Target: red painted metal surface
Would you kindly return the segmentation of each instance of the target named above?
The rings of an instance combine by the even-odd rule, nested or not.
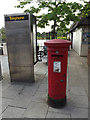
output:
[[[68,46],[71,45],[71,42],[66,40],[54,39],[55,40],[50,40],[44,43],[48,48],[48,94],[50,98],[56,99],[56,100],[65,98],[66,94],[66,89],[67,73],[67,64],[68,50]],[[53,65],[57,64],[58,63],[59,70],[55,71],[55,66]]]

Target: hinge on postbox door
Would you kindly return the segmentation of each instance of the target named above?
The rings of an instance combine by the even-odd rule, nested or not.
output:
[[[66,74],[64,74],[64,77],[66,77]]]

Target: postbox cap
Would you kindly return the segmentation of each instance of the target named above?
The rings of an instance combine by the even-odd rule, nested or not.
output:
[[[52,39],[54,40],[49,40],[44,43],[47,47],[54,46],[67,46],[67,48],[70,44],[71,46],[71,41],[59,39]]]

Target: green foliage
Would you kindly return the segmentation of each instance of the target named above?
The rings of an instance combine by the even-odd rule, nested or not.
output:
[[[68,30],[67,25],[69,25],[72,20],[74,22],[80,19],[77,19],[80,17],[78,16],[82,16],[81,15],[85,17],[86,16],[89,14],[90,10],[90,6],[88,2],[84,1],[85,5],[85,6],[79,3],[75,2],[65,2],[65,0],[55,0],[54,2],[51,0],[36,0],[36,1],[38,5],[38,7],[32,6],[29,8],[31,9],[27,9],[23,12],[29,12],[36,15],[37,19],[37,26],[43,28],[45,28],[45,26],[49,25],[49,21],[53,21],[54,23],[51,27],[53,31],[54,34],[56,30],[57,31],[66,31]],[[30,6],[34,0],[20,0],[20,5],[17,6],[17,8],[22,8],[26,5],[29,4],[30,4]],[[37,14],[40,12],[44,9],[48,8],[46,9],[48,9],[48,13],[45,13],[41,15]]]
[[[37,13],[41,10],[38,8],[34,8],[33,6],[29,9],[27,9],[23,12],[29,12],[33,14],[33,13]]]
[[[52,33],[50,32],[47,33],[43,32],[44,33],[37,32],[37,38],[38,40],[42,40],[47,39],[48,40],[49,39],[53,39],[51,37]],[[63,39],[66,40],[67,39],[65,35],[65,31],[61,32],[63,31],[58,31],[57,33],[57,37],[55,38],[59,39]]]
[[[0,30],[1,32],[2,42],[6,42],[6,38],[5,29],[3,26]]]
[[[0,31],[0,44],[2,41],[1,30]]]
[[[59,37],[61,36],[57,37],[57,39],[60,39],[67,40],[67,37]]]
[[[84,17],[88,16],[89,13],[90,15],[90,1],[88,2],[84,2],[87,4],[79,11],[82,13],[82,17]]]
[[[37,39],[40,40],[46,39],[46,33],[44,31],[43,33],[37,32]]]

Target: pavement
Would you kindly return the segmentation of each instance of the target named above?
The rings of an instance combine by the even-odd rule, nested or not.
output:
[[[68,68],[67,87],[67,104],[65,107],[58,109],[53,108],[51,107],[47,104],[48,86],[48,67],[45,62],[46,61],[39,62],[34,66],[35,76],[35,83],[26,83],[10,82],[10,78],[8,66],[8,61],[7,56],[0,56],[0,57],[2,64],[2,69],[3,79],[4,80],[0,81],[0,89],[2,89],[2,91],[0,95],[2,98],[0,101],[2,101],[2,105],[0,105],[0,107],[2,110],[0,112],[0,117],[7,118],[88,118],[88,111],[90,108],[88,105],[88,70],[87,61],[86,57],[79,57],[79,56],[74,50],[70,50],[68,56]]]

